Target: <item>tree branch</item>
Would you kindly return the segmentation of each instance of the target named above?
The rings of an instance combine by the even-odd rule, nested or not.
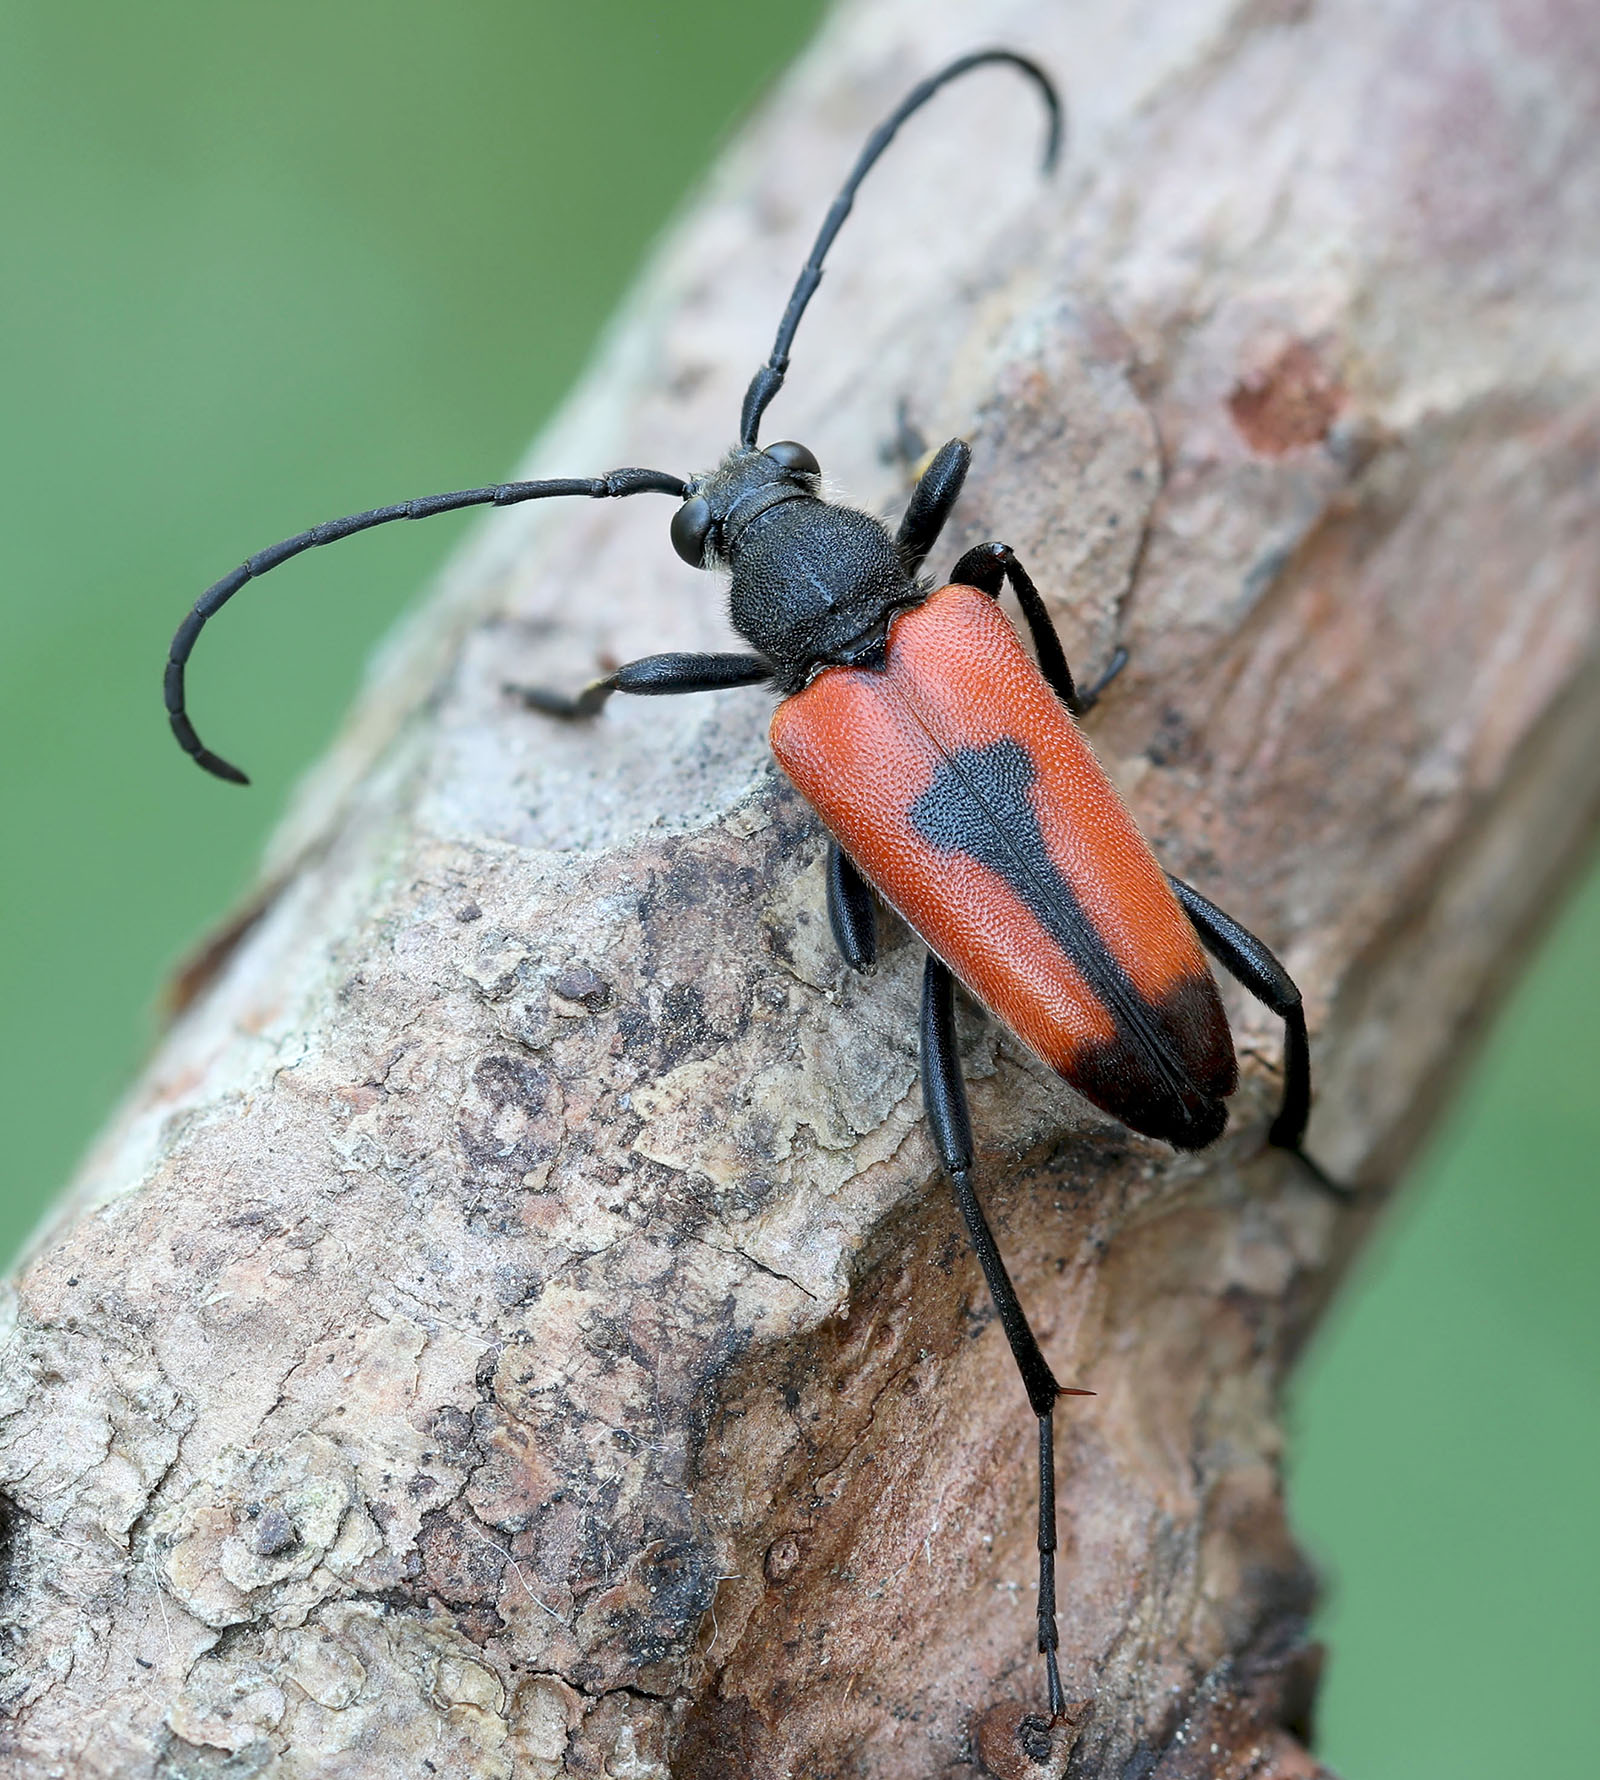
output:
[[[1277,1084],[1275,1023],[1231,994],[1246,1073],[1227,1138],[1183,1160],[1108,1124],[977,1016],[963,1025],[987,1202],[1055,1370],[1099,1393],[1060,1416],[1063,1663],[1076,1724],[1041,1729],[1030,1622],[1033,1427],[922,1129],[914,1043],[920,948],[891,922],[875,976],[856,980],[830,950],[818,825],[769,763],[763,692],[617,706],[575,731],[505,698],[507,679],[579,684],[613,656],[728,645],[715,593],[667,547],[665,505],[641,502],[500,515],[380,664],[358,713],[283,829],[257,907],[191,986],[198,992],[15,1284],[0,1453],[11,1510],[9,1772],[392,1774],[823,1774],[1306,1774],[1311,1578],[1282,1514],[1280,1386],[1371,1214],[1342,1215],[1262,1144]],[[1305,989],[1320,1090],[1310,1143],[1332,1172],[1383,1183],[1413,1150],[1486,1008],[1589,837],[1600,792],[1597,213],[1593,32],[1503,7],[1331,9],[879,2],[845,7],[676,231],[530,471],[589,475],[626,461],[692,471],[722,451],[818,217],[869,125],[945,54],[995,39],[1037,54],[1066,84],[1076,123],[1063,175],[1037,184],[1037,115],[996,72],[913,124],[866,189],[804,328],[768,431],[806,440],[853,499],[892,509],[908,485],[882,454],[900,404],[927,439],[971,438],[976,467],[937,565],[981,538],[1005,538],[1030,565],[1086,675],[1125,642],[1132,654],[1091,733],[1167,865],[1264,935]]]

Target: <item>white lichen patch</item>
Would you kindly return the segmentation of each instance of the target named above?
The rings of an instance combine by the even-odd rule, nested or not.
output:
[[[282,1624],[298,1624],[315,1604],[350,1583],[360,1566],[382,1547],[376,1528],[365,1513],[355,1467],[328,1438],[305,1434],[278,1451],[232,1450],[223,1454],[213,1472],[155,1518],[152,1530],[164,1582],[181,1605],[204,1623],[219,1628],[261,1615]]]

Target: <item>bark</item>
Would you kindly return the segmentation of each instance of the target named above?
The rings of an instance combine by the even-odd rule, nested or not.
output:
[[[279,835],[262,892],[14,1283],[0,1446],[10,1523],[3,1772],[100,1776],[659,1775],[1307,1775],[1313,1579],[1284,1521],[1279,1410],[1283,1378],[1374,1211],[1340,1212],[1262,1144],[1277,1085],[1276,1023],[1232,996],[1245,1076],[1227,1138],[1185,1160],[1108,1124],[970,1009],[963,1029],[988,1202],[1057,1373],[1098,1391],[1061,1416],[1062,1642],[1074,1723],[1048,1730],[1031,1643],[1033,1427],[924,1135],[914,1049],[920,947],[892,923],[874,976],[851,978],[829,946],[817,824],[769,763],[762,692],[616,706],[578,734],[516,708],[504,680],[578,681],[609,657],[727,643],[715,592],[667,547],[668,503],[642,500],[499,515],[378,665],[356,715]],[[1039,185],[1035,105],[1004,73],[974,78],[906,133],[846,229],[766,432],[806,440],[853,499],[892,511],[907,483],[881,452],[900,402],[930,441],[968,436],[976,470],[936,564],[982,537],[1011,541],[1050,598],[1072,660],[1092,673],[1123,640],[1133,662],[1091,724],[1097,747],[1166,862],[1266,937],[1306,991],[1320,1091],[1311,1147],[1337,1173],[1386,1183],[1419,1139],[1485,1010],[1580,853],[1599,801],[1600,50],[1584,0],[943,4],[875,0],[841,10],[666,244],[591,374],[533,456],[540,473],[705,466],[722,448],[823,206],[869,125],[946,54],[990,40],[1032,49],[1064,79],[1076,115],[1063,174]]]

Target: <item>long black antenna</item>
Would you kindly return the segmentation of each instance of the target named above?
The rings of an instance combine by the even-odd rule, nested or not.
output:
[[[1018,53],[1003,49],[988,49],[963,55],[917,85],[869,138],[847,180],[829,210],[793,290],[768,361],[757,371],[743,399],[740,432],[742,446],[754,449],[762,414],[783,385],[794,336],[808,303],[821,282],[823,260],[850,211],[860,185],[902,125],[942,87],[975,68],[990,64],[1010,64],[1032,80],[1039,90],[1048,112],[1048,132],[1042,170],[1047,174],[1054,169],[1059,152],[1062,115],[1061,104],[1053,82],[1039,65]]]
[[[438,514],[481,505],[508,506],[534,500],[567,496],[598,498],[623,497],[646,492],[666,493],[681,499],[688,493],[685,481],[666,472],[627,467],[600,477],[518,482],[429,496],[330,520],[258,552],[203,593],[174,636],[165,672],[164,693],[171,726],[178,743],[201,768],[230,783],[249,784],[248,776],[202,744],[187,715],[185,705],[185,668],[202,628],[243,585],[305,551],[387,523],[431,517]]]

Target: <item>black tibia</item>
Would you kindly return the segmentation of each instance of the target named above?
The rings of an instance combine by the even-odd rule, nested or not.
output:
[[[684,480],[669,473],[639,468],[623,468],[600,477],[553,479],[503,484],[427,496],[327,521],[256,553],[204,592],[178,629],[169,650],[163,691],[171,728],[180,745],[204,770],[233,783],[248,784],[247,775],[201,743],[186,712],[184,672],[201,629],[244,585],[306,551],[392,522],[421,519],[477,506],[509,506],[535,500],[566,497],[621,498],[642,493],[666,493],[682,499],[688,491]]]
[[[1256,999],[1284,1020],[1284,1086],[1280,1109],[1268,1133],[1268,1142],[1293,1154],[1317,1183],[1335,1197],[1349,1201],[1356,1196],[1352,1189],[1333,1181],[1301,1148],[1309,1116],[1311,1095],[1308,1036],[1300,991],[1273,952],[1258,938],[1180,878],[1167,873],[1169,883],[1206,950]]]
[[[954,583],[973,586],[997,599],[1005,582],[1009,582],[1018,599],[1044,678],[1075,718],[1084,717],[1127,662],[1127,651],[1119,647],[1105,673],[1082,693],[1076,687],[1059,638],[1040,593],[1008,545],[992,542],[973,547],[957,562],[951,577]]]
[[[543,688],[506,683],[504,690],[528,706],[545,714],[567,719],[586,718],[598,713],[613,693],[659,696],[721,690],[764,682],[772,678],[772,668],[761,656],[739,653],[713,654],[669,653],[647,657],[628,663],[571,696]]]
[[[834,940],[847,965],[857,971],[865,971],[874,963],[876,951],[876,916],[870,888],[856,866],[835,842],[830,841],[827,865],[827,909]]]
[[[954,439],[941,448],[917,483],[900,524],[895,543],[907,575],[915,577],[952,511],[969,468],[972,452],[964,440]]]
[[[1018,1299],[972,1182],[973,1146],[965,1089],[955,1044],[952,975],[942,963],[930,955],[925,969],[921,1021],[922,1080],[925,1104],[934,1141],[955,1190],[955,1196],[1033,1410],[1038,1419],[1039,1515],[1037,1542],[1039,1556],[1038,1647],[1046,1661],[1050,1713],[1059,1714],[1065,1707],[1057,1660],[1054,1563],[1056,1548],[1053,1429],[1053,1406],[1060,1395],[1087,1394],[1060,1388],[1043,1356]]]

